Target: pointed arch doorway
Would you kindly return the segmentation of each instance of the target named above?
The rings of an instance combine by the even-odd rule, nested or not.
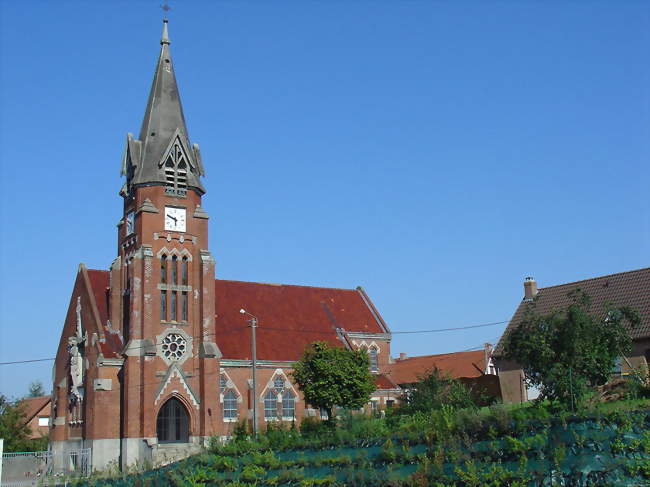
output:
[[[157,435],[159,443],[185,443],[189,442],[189,415],[185,407],[182,402],[175,398],[170,398],[159,411],[157,419]]]

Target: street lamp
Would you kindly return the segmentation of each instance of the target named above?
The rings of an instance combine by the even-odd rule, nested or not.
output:
[[[252,391],[253,401],[253,435],[257,436],[257,423],[258,419],[257,416],[256,373],[256,329],[258,325],[258,318],[243,308],[239,310],[241,314],[250,316],[252,318],[248,321],[252,329],[252,385],[253,393]]]

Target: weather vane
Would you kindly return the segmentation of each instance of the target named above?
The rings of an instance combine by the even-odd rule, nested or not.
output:
[[[168,4],[167,0],[165,0],[165,1],[160,7],[164,12],[164,18],[166,21],[168,11],[172,9],[171,8]]]

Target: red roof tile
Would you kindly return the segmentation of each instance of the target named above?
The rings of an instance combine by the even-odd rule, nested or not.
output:
[[[264,360],[294,361],[300,358],[305,347],[315,341],[322,341],[341,346],[342,342],[335,330],[341,328],[349,332],[385,333],[380,324],[358,290],[339,289],[220,280],[215,280],[216,341],[225,359],[251,359],[250,331],[246,316],[238,312],[242,307],[259,319],[257,331],[257,359]]]
[[[104,333],[104,339],[98,342],[102,355],[107,358],[113,358],[118,357],[123,347],[123,341],[118,331],[113,329],[108,326],[108,292],[110,284],[110,276],[108,271],[100,270],[86,269],[99,314]]]
[[[391,380],[385,374],[379,374],[374,377],[374,382],[377,389],[385,390],[390,389],[396,389],[400,388]]]
[[[251,360],[250,329],[245,315],[239,314],[242,307],[259,318],[257,332],[257,358],[262,360],[294,361],[299,359],[305,347],[315,341],[325,341],[333,345],[343,345],[344,337],[337,334],[336,327],[349,332],[385,333],[384,329],[365,300],[360,291],[356,290],[270,284],[223,280],[215,280],[215,311],[216,341],[225,359]],[[87,271],[104,329],[105,341],[98,344],[105,357],[117,356],[123,347],[121,336],[108,327],[108,297],[109,271],[87,269]]]
[[[406,359],[398,360],[394,363],[387,366],[386,371],[387,376],[394,382],[398,384],[408,384],[416,382],[422,377],[425,376],[435,368],[441,371],[443,376],[448,376],[452,378],[473,378],[481,376],[486,367],[485,362],[485,350],[411,357]]]
[[[33,418],[49,404],[51,400],[51,396],[37,396],[39,397],[28,398],[22,399],[19,404],[23,408],[24,416],[24,424],[28,423]]]
[[[578,288],[588,294],[591,299],[591,311],[599,316],[604,316],[604,305],[608,302],[616,306],[628,306],[638,311],[641,317],[641,325],[630,330],[630,335],[633,339],[650,338],[650,268],[636,270],[603,276],[539,289],[535,303],[536,312],[540,314],[548,313],[553,310],[559,310],[566,309],[572,302],[568,294]],[[504,337],[515,327],[518,326],[529,303],[522,300],[495,349],[495,356],[502,351]]]
[[[107,292],[109,288],[110,282],[109,272],[104,270],[99,270],[87,269],[87,272],[100,316],[101,323],[105,325],[108,320],[108,305]]]

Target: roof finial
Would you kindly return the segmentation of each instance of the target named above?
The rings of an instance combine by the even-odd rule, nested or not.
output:
[[[172,8],[168,6],[167,0],[165,0],[165,2],[161,5],[161,9],[164,11],[163,26],[163,31],[161,41],[161,45],[165,44],[169,45],[170,43],[168,36],[168,30],[167,23],[168,25],[167,12]]]

